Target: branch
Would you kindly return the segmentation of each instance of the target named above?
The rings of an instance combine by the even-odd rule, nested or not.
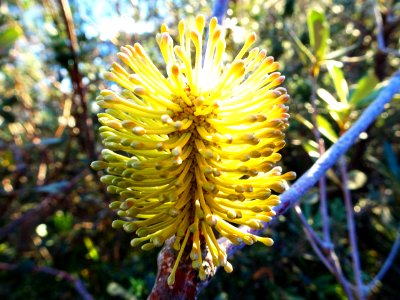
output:
[[[82,299],[87,300],[93,300],[93,298],[88,292],[84,284],[81,280],[66,272],[61,270],[55,269],[50,267],[40,266],[32,266],[29,270],[33,272],[41,273],[45,273],[64,280],[68,282],[73,285],[76,291],[78,292]],[[0,270],[4,270],[9,271],[18,270],[19,266],[14,264],[4,263],[0,263]],[[23,271],[26,271],[25,267]]]
[[[333,267],[326,257],[321,251],[320,248],[323,244],[323,241],[317,236],[315,232],[308,223],[303,214],[299,205],[295,205],[294,208],[295,212],[299,218],[302,224],[303,228],[303,230],[313,249],[316,254],[322,262],[327,268],[331,273],[335,273],[335,271]]]
[[[217,17],[219,25],[220,24],[222,24],[226,14],[228,8],[229,0],[215,0],[212,12],[212,16]]]
[[[321,219],[322,219],[323,239],[326,244],[332,244],[330,234],[330,223],[329,218],[327,200],[326,181],[326,177],[324,174],[319,180],[320,209]],[[311,117],[312,119],[313,129],[312,129],[314,136],[315,140],[318,144],[319,155],[321,156],[326,152],[325,143],[318,128],[318,124],[317,119],[318,112],[316,102],[317,80],[319,69],[316,74],[313,74],[311,79],[312,87],[311,99],[312,109]],[[320,68],[314,65],[313,69]]]
[[[381,92],[377,98],[362,114],[350,129],[344,134],[339,139],[325,154],[321,156],[309,170],[304,174],[285,192],[280,196],[281,204],[275,208],[276,216],[268,225],[269,225],[290,208],[294,206],[309,189],[313,187],[316,183],[335,163],[356,141],[360,133],[364,132],[379,115],[383,112],[385,104],[391,101],[393,97],[400,89],[400,72],[396,72],[391,78],[387,86]],[[210,261],[207,270],[211,271],[205,281],[200,281],[197,276],[194,277],[190,275],[198,272],[191,268],[191,263],[190,258],[186,260],[184,255],[178,270],[184,270],[186,277],[183,278],[186,287],[189,287],[197,293],[191,294],[191,298],[184,294],[187,290],[167,286],[167,277],[174,263],[176,252],[172,258],[170,254],[171,250],[170,241],[167,241],[160,252],[158,260],[159,264],[159,269],[155,283],[149,299],[160,299],[160,295],[165,299],[195,299],[197,295],[202,289],[208,285],[216,271],[216,269]],[[218,242],[221,246],[226,248],[228,257],[232,256],[235,252],[244,247],[244,244],[234,245],[228,240],[224,238],[220,238]],[[242,229],[254,233],[260,232],[246,227]]]
[[[342,181],[342,187],[344,198],[346,214],[346,219],[347,221],[350,246],[353,266],[354,278],[356,285],[356,292],[359,300],[365,300],[365,294],[363,290],[362,274],[361,271],[360,259],[357,242],[356,228],[354,218],[354,208],[352,202],[351,195],[350,191],[348,187],[348,177],[346,160],[343,155],[339,160],[339,168]]]
[[[79,69],[79,60],[78,56],[79,46],[75,31],[72,13],[68,0],[57,0],[61,9],[62,15],[65,25],[69,41],[69,49],[73,60],[72,68],[68,68],[70,77],[73,84],[74,92],[79,101],[76,105],[80,106],[81,110],[77,109],[75,113],[81,132],[79,138],[84,151],[86,151],[89,159],[93,161],[97,156],[95,151],[94,134],[92,120],[90,117],[86,99],[86,94],[84,86],[82,82],[82,75]]]

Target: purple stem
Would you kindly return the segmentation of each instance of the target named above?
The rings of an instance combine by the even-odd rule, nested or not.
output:
[[[321,215],[323,232],[323,239],[325,244],[330,246],[329,248],[333,248],[331,247],[330,229],[329,218],[327,202],[326,181],[326,177],[322,176],[319,180],[320,207],[320,211]],[[321,157],[325,152],[325,144],[323,138],[322,140],[321,134],[318,128],[317,120],[317,116],[318,112],[316,104],[316,99],[317,79],[317,75],[312,77],[312,91],[311,95],[312,113],[311,115],[313,127],[313,132],[315,140],[318,144],[318,149]]]
[[[346,211],[346,216],[348,227],[350,244],[355,283],[356,283],[357,291],[358,298],[361,300],[365,299],[365,295],[363,289],[362,275],[361,271],[359,251],[358,250],[356,230],[355,226],[354,217],[354,209],[352,204],[351,195],[350,191],[348,187],[348,181],[347,166],[346,161],[343,155],[339,160],[339,165],[340,173],[342,181],[342,187],[345,205]]]
[[[316,233],[307,221],[299,205],[297,203],[294,207],[294,209],[302,224],[304,230],[308,232],[309,233],[311,238],[316,242],[319,247],[323,247],[324,245],[324,241],[321,240],[321,239]]]
[[[325,250],[323,243],[313,229],[308,223],[305,218],[301,210],[300,206],[297,204],[293,207],[300,220],[303,226],[303,229],[314,251],[319,258],[331,273],[334,274],[341,285],[349,300],[353,300],[353,296],[351,290],[351,286],[343,274],[341,268],[340,264],[338,260],[334,251],[330,248],[328,251],[329,260],[321,250],[320,247]]]
[[[303,230],[313,249],[319,258],[331,273],[334,273],[334,269],[330,262],[328,261],[326,257],[321,251],[319,247],[320,246],[322,245],[322,242],[315,232],[308,223],[304,217],[301,210],[300,206],[296,205],[295,205],[294,209],[301,222],[303,226]]]

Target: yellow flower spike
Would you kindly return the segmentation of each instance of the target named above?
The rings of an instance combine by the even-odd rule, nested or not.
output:
[[[164,22],[161,26],[160,31],[161,33],[165,33],[164,32],[168,33],[168,27]]]
[[[256,35],[253,31],[247,38],[244,45],[240,51],[235,58],[234,61],[236,61],[242,58],[247,51],[254,43],[256,39]]]
[[[183,20],[180,20],[178,26],[179,37],[179,41],[181,46],[184,47],[185,39],[185,24]]]
[[[232,62],[224,62],[226,46],[223,29],[214,17],[209,22],[208,39],[204,41],[206,22],[204,16],[198,16],[192,28],[180,20],[178,27],[179,44],[175,46],[167,25],[163,24],[156,39],[166,65],[164,72],[157,68],[140,44],[123,46],[118,56],[122,63],[113,63],[110,72],[104,73],[104,78],[114,82],[122,87],[121,93],[103,89],[95,100],[104,111],[97,115],[101,126],[99,132],[105,148],[102,152],[103,161],[94,161],[91,165],[94,170],[103,170],[108,174],[101,177],[109,192],[120,195],[120,199],[111,203],[109,208],[116,209],[120,219],[112,223],[112,228],[120,228],[133,235],[131,246],[139,246],[145,251],[162,246],[165,240],[174,237],[173,248],[178,253],[168,281],[169,286],[174,284],[176,271],[183,255],[188,255],[202,280],[208,276],[205,255],[208,250],[215,267],[222,266],[228,273],[234,269],[227,259],[226,249],[218,244],[218,237],[225,237],[235,244],[244,243],[250,245],[258,241],[270,247],[274,242],[269,238],[243,232],[238,226],[243,225],[259,230],[275,216],[274,207],[280,203],[278,194],[286,189],[288,180],[295,179],[295,172],[282,173],[282,168],[274,165],[282,158],[278,152],[285,144],[283,131],[288,127],[288,109],[285,105],[289,98],[286,89],[280,86],[285,78],[278,71],[279,65],[264,49],[252,48],[257,36],[250,34]]]

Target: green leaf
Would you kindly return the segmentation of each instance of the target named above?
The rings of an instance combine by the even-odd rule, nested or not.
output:
[[[92,259],[90,260],[98,261],[100,257],[99,254],[97,247],[94,244],[92,240],[88,237],[84,237],[84,239],[83,240],[88,252],[87,254],[87,258]]]
[[[286,24],[284,25],[287,32],[292,39],[294,43],[297,47],[299,51],[300,57],[303,63],[307,63],[306,59],[304,58],[308,58],[311,63],[315,60],[314,56],[310,51],[301,41],[297,36],[293,29],[291,28]]]
[[[340,101],[343,103],[347,103],[347,102],[349,91],[348,85],[344,77],[343,71],[342,71],[337,62],[333,61],[331,61],[327,64],[327,68],[330,76],[331,77],[335,87],[336,92]]]
[[[322,100],[328,104],[328,108],[329,110],[333,110],[338,112],[342,112],[347,110],[349,109],[349,105],[345,104],[347,103],[338,102],[333,95],[326,90],[321,88],[320,87],[317,91],[317,94],[320,98]]]
[[[311,9],[308,13],[307,20],[308,32],[309,30],[310,43],[314,53],[318,61],[323,60],[326,50],[327,45],[327,41],[329,37],[329,25],[326,21],[325,14],[315,9]]]
[[[53,218],[53,221],[55,226],[59,231],[63,231],[64,232],[69,230],[72,229],[72,228],[74,224],[74,218],[72,214],[68,212],[64,213],[64,212],[60,210],[58,211],[57,211]]]
[[[372,93],[376,86],[379,82],[379,80],[374,73],[375,72],[368,72],[368,74],[360,79],[357,84],[355,89],[351,95],[349,102],[354,106],[358,108],[362,107],[364,104],[369,102],[368,100],[372,94]]]
[[[323,136],[324,136],[332,142],[334,143],[337,141],[338,137],[338,136],[333,128],[329,122],[323,117],[319,115],[317,117],[317,123],[318,129]]]
[[[306,140],[303,144],[302,142],[302,146],[309,156],[313,158],[319,158],[320,155],[318,149],[318,145],[315,141],[311,140]]]
[[[21,36],[23,32],[21,27],[20,26],[17,22],[12,22],[0,27],[0,48],[1,50],[11,48],[19,37]]]

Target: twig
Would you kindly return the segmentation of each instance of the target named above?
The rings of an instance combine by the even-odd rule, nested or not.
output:
[[[68,0],[58,0],[67,32],[69,42],[69,46],[73,62],[72,69],[69,69],[69,73],[73,84],[75,96],[79,99],[78,105],[82,111],[78,109],[76,112],[76,116],[79,121],[80,129],[80,141],[90,160],[95,160],[96,158],[94,138],[94,132],[92,126],[92,120],[89,114],[86,99],[86,95],[82,80],[82,75],[79,69],[79,62],[78,55],[79,47],[75,32],[75,28],[71,11]]]
[[[353,289],[354,291],[354,286],[350,284],[344,275],[342,269],[340,262],[337,256],[335,251],[330,251],[329,254],[329,258],[332,262],[335,268],[335,273],[334,273],[339,282],[342,286],[348,298],[348,300],[353,300],[354,298],[352,292]]]
[[[303,230],[311,246],[318,257],[331,273],[334,274],[337,279],[342,286],[344,291],[346,294],[349,300],[353,300],[353,296],[351,290],[352,286],[347,280],[342,272],[340,264],[337,259],[336,255],[334,251],[328,251],[329,259],[323,253],[320,248],[321,246],[316,243],[318,236],[315,235],[315,231],[308,224],[303,215],[299,206],[296,204],[294,208],[296,213],[299,217],[303,225]]]
[[[392,265],[394,260],[400,249],[400,228],[399,226],[398,233],[396,240],[393,245],[391,250],[383,265],[377,274],[366,287],[366,292],[367,294],[374,289],[379,282],[380,282]]]
[[[353,296],[351,290],[352,287],[345,277],[342,271],[340,263],[333,248],[327,248],[323,241],[320,239],[313,229],[308,223],[305,218],[301,210],[300,206],[297,204],[293,207],[300,220],[303,226],[303,231],[305,232],[306,236],[309,241],[311,246],[316,254],[323,263],[327,268],[337,279],[341,285],[349,300],[353,300]],[[320,251],[324,249],[324,253]]]
[[[310,225],[305,218],[299,205],[297,203],[294,207],[294,209],[302,224],[304,230],[308,232],[309,233],[311,238],[321,247],[324,247],[324,241],[321,240],[321,239],[316,233]]]
[[[304,216],[299,205],[295,205],[294,209],[301,222],[303,226],[303,230],[312,247],[314,251],[323,263],[328,269],[331,273],[334,273],[334,268],[321,251],[319,247],[323,246],[322,245],[322,242],[315,232],[308,223],[304,217]]]
[[[363,289],[362,275],[361,271],[359,251],[358,250],[356,230],[355,226],[354,217],[354,209],[352,204],[350,191],[348,187],[348,181],[347,168],[346,161],[343,155],[339,160],[339,165],[340,173],[342,181],[342,187],[345,205],[346,211],[346,217],[348,228],[349,235],[349,239],[351,250],[352,261],[353,267],[354,277],[357,289],[356,290],[358,298],[361,300],[365,299],[365,295]]]
[[[32,266],[29,270],[33,272],[40,273],[45,273],[64,280],[68,282],[73,285],[76,291],[78,292],[82,299],[87,300],[93,300],[93,298],[86,288],[84,284],[81,280],[66,272],[61,270],[55,269],[50,267],[40,266]],[[11,271],[18,270],[18,265],[14,264],[4,263],[0,263],[0,270],[4,270]],[[24,271],[26,270],[24,267]]]
[[[330,230],[329,218],[327,200],[326,182],[326,178],[324,174],[319,180],[320,207],[321,218],[322,220],[323,237],[324,241],[327,245],[331,245]],[[317,78],[318,75],[313,74],[311,82],[312,84],[311,102],[312,106],[312,112],[311,116],[312,120],[314,137],[318,145],[318,149],[321,157],[325,152],[325,144],[320,132],[318,128],[317,120],[317,116],[318,112],[316,102]]]
[[[396,72],[391,78],[388,84],[380,93],[376,100],[372,102],[348,131],[342,135],[334,145],[318,159],[310,169],[304,174],[285,192],[280,196],[281,204],[275,208],[276,216],[273,220],[277,220],[277,217],[281,215],[296,204],[307,191],[316,184],[320,177],[324,175],[326,171],[332,167],[339,158],[342,155],[354,144],[360,134],[368,128],[371,124],[382,112],[386,103],[390,102],[393,97],[400,89],[400,72]],[[219,238],[218,243],[227,250],[228,258],[244,246],[244,244],[234,245],[225,238]],[[163,295],[169,295],[170,291],[166,282],[166,276],[162,277],[159,271],[153,289],[158,289],[159,292],[164,286]],[[205,281],[201,281],[196,277],[188,284],[192,284],[196,290],[198,292],[208,285],[212,277],[210,275]],[[182,262],[181,268],[187,268],[191,270],[190,262]],[[168,266],[163,268],[166,270],[171,269],[175,259],[171,259]],[[251,230],[247,227],[243,227],[240,229],[256,233],[260,231]],[[167,242],[164,248],[170,247]]]

